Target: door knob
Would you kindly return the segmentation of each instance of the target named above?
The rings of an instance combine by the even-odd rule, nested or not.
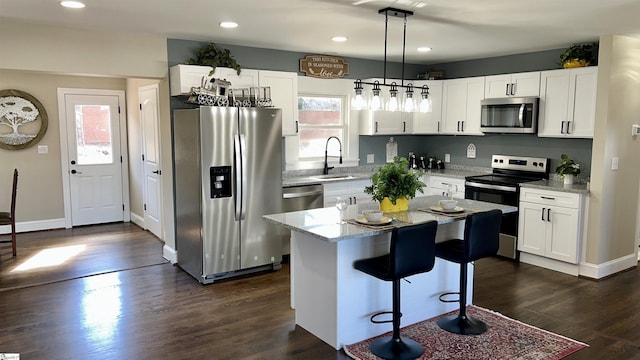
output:
[[[157,171],[152,171],[152,173],[160,175],[162,174],[161,170],[155,170]]]
[[[74,161],[73,159],[70,163],[73,165],[77,164],[76,163],[75,159]]]
[[[70,171],[72,172],[70,173],[75,174],[82,174],[82,173],[75,170],[75,169]]]

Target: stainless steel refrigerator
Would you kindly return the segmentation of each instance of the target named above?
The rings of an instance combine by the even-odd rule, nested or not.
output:
[[[253,272],[271,269],[280,269],[282,258],[281,229],[263,220],[261,215],[282,212],[282,155],[281,110],[270,108],[248,108],[203,106],[197,109],[175,111],[173,121],[174,171],[176,231],[176,244],[179,266],[202,283],[211,283],[217,280]]]

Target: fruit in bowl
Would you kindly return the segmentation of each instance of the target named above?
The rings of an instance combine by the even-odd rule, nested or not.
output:
[[[456,200],[440,200],[439,203],[440,207],[444,210],[452,210],[456,208],[457,202]]]
[[[383,212],[379,210],[364,210],[362,213],[366,220],[372,222],[377,222],[381,221],[383,216]]]

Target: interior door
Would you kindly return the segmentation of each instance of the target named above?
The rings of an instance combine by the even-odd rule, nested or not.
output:
[[[124,221],[124,212],[120,123],[120,97],[116,95],[93,95],[65,94],[64,98],[67,136],[68,173],[70,190],[71,220],[73,226],[120,221]]]
[[[145,228],[161,239],[162,229],[161,182],[161,177],[162,173],[160,163],[159,141],[158,90],[157,85],[152,85],[139,88],[140,116],[142,128],[143,156],[143,172],[144,182],[143,186],[144,202],[144,220]]]

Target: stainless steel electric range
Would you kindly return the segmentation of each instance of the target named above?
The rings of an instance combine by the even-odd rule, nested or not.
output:
[[[526,182],[548,179],[549,173],[549,159],[545,158],[514,156],[509,155],[493,155],[491,162],[492,174],[466,177],[465,186],[465,198],[513,206],[517,207],[519,202],[520,184]],[[520,257],[517,248],[518,221],[518,212],[503,215],[498,255],[516,260]]]

